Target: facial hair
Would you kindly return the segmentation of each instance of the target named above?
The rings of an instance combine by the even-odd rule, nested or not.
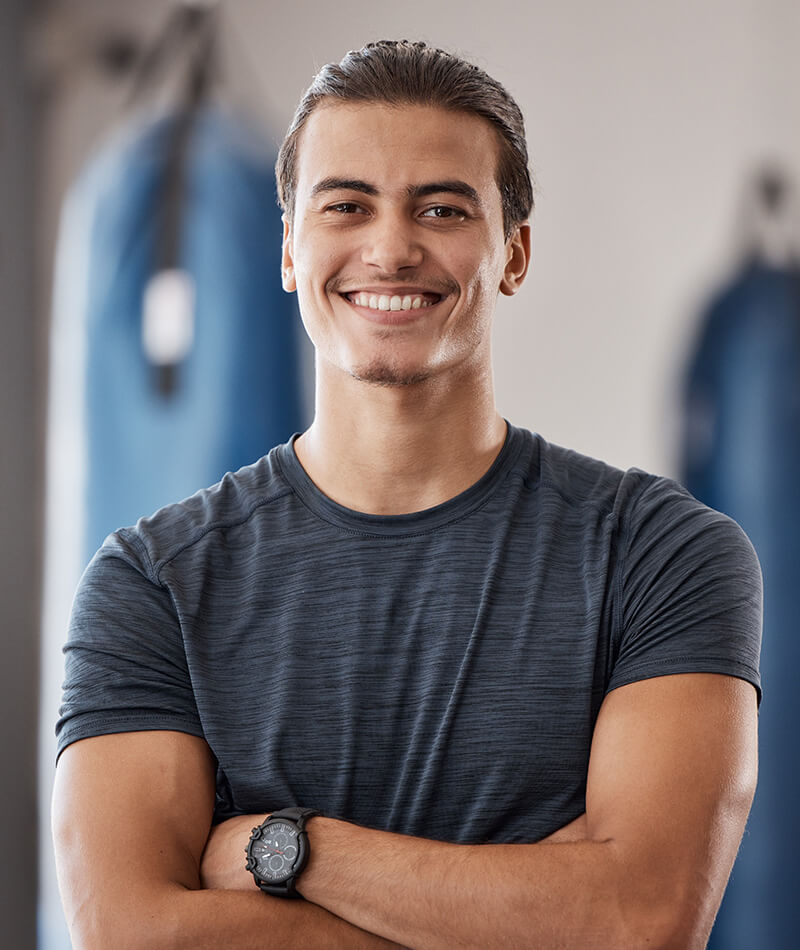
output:
[[[431,374],[423,370],[416,370],[412,372],[404,372],[382,361],[376,360],[366,366],[353,368],[350,372],[352,377],[360,381],[370,384],[383,387],[407,387],[420,384],[428,380]]]

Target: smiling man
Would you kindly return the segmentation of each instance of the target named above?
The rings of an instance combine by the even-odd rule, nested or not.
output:
[[[278,158],[278,186],[284,210],[283,275],[316,350],[316,411],[311,428],[221,483],[111,536],[90,565],[76,597],[70,633],[54,807],[55,856],[75,947],[703,948],[740,841],[755,786],[761,579],[752,549],[736,524],[701,505],[674,483],[636,470],[620,471],[508,424],[494,406],[490,339],[497,298],[518,292],[529,265],[532,198],[522,116],[502,86],[468,62],[421,44],[381,41],[322,69],[301,103]]]

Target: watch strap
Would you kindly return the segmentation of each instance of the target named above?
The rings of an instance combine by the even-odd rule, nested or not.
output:
[[[293,822],[298,826],[298,830],[304,830],[306,822],[312,818],[319,815],[319,811],[311,808],[295,807],[289,807],[273,813],[266,819],[265,823],[277,819],[286,819]]]

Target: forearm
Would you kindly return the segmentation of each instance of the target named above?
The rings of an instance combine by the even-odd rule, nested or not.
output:
[[[427,948],[528,946],[533,939],[537,947],[630,948],[636,946],[622,926],[619,865],[612,843],[587,840],[587,816],[583,815],[538,844],[460,846],[365,829],[345,822],[315,817],[310,824],[311,858],[297,885],[309,902],[325,908],[337,917],[408,947]],[[250,829],[263,816],[247,816],[229,820],[215,829],[202,860],[203,879],[207,886],[244,891],[254,890],[253,880],[240,859]],[[286,901],[267,898],[280,905]]]
[[[89,877],[81,848],[64,846],[57,854],[66,913],[75,950],[204,950],[268,950],[272,947],[290,950],[391,950],[397,945],[341,919],[321,907],[302,900],[284,900],[266,896],[256,887],[252,875],[245,871],[244,845],[252,819],[234,819],[217,827],[213,838],[218,850],[207,847],[201,862],[187,852],[165,864],[152,860],[136,865],[110,867]],[[102,864],[110,855],[101,852],[95,863]],[[203,869],[215,880],[205,877]]]
[[[493,845],[461,846],[371,831],[328,819],[313,819],[309,829],[313,855],[299,886],[306,898],[350,922],[415,949],[483,948],[535,945],[538,949],[579,947],[583,950],[635,947],[637,941],[627,928],[623,896],[621,892],[623,876],[615,847],[611,842],[579,841],[525,845]],[[659,930],[654,919],[653,936]]]
[[[75,921],[72,928],[73,946],[78,950],[107,950],[111,945],[118,950],[218,950],[268,950],[273,947],[289,950],[390,950],[398,945],[346,922],[320,907],[306,901],[269,898],[258,891],[189,890],[178,885],[166,885],[137,896],[129,895],[128,900],[111,911],[90,911],[92,920]]]

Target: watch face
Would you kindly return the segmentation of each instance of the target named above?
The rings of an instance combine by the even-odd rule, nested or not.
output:
[[[250,854],[255,861],[255,871],[260,878],[269,883],[281,883],[292,877],[300,852],[300,840],[296,827],[290,823],[279,820],[269,823],[262,831],[261,837],[251,842]]]

